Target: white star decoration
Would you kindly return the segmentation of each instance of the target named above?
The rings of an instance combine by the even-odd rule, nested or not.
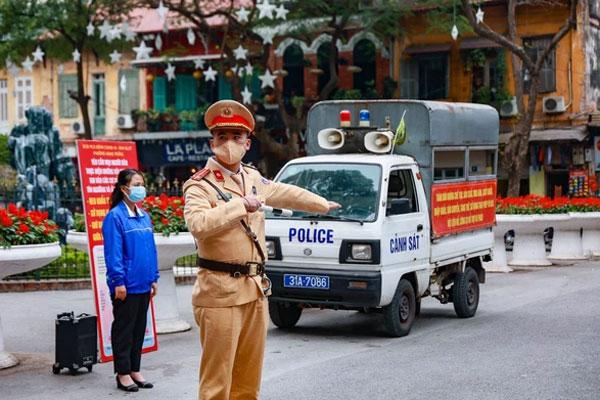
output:
[[[275,32],[272,30],[265,30],[264,32],[260,33],[261,38],[262,37],[264,44],[273,44],[273,39],[275,35]]]
[[[20,68],[8,58],[7,58],[5,63],[8,71],[13,77],[15,77],[19,74]]]
[[[133,47],[133,49],[136,54],[136,60],[139,60],[148,59],[150,54],[152,50],[152,48],[147,47],[144,41],[141,41],[140,45],[137,47]]]
[[[187,39],[189,44],[193,46],[195,43],[196,37],[192,29],[190,28],[188,28],[187,33]]]
[[[267,68],[264,74],[259,76],[259,78],[261,81],[261,89],[267,87],[275,88],[274,87],[274,82],[276,78],[276,76],[272,75],[268,68]]]
[[[205,63],[204,59],[198,57],[194,59],[193,60],[195,69],[203,69]]]
[[[246,66],[245,67],[245,71],[247,75],[252,75],[253,71],[253,69],[252,65],[248,62]]]
[[[110,31],[107,39],[109,42],[115,39],[119,39],[121,36],[121,29],[117,26],[113,26]]]
[[[108,38],[111,30],[111,26],[106,19],[103,23],[99,28],[100,32],[100,37],[101,39],[104,38],[109,41],[113,39]]]
[[[120,62],[121,57],[122,55],[117,50],[113,50],[110,54],[110,63],[113,64],[115,63]]]
[[[264,18],[272,19],[273,17],[273,11],[277,8],[273,5],[269,3],[269,0],[263,0],[263,2],[262,3],[257,5],[256,7],[259,11],[259,15],[258,17],[259,19]]]
[[[204,77],[206,82],[211,81],[216,81],[217,70],[212,69],[212,66],[208,66],[210,67],[205,71],[204,72]]]
[[[236,60],[240,59],[244,60],[246,59],[248,50],[244,49],[242,45],[240,44],[234,51],[234,53]]]
[[[34,62],[38,61],[42,62],[43,61],[43,57],[45,53],[42,50],[39,45],[36,48],[34,53],[32,53]]]
[[[135,39],[136,35],[136,34],[131,28],[127,22],[123,22],[121,27],[123,35],[125,36],[125,40],[128,41],[132,41]]]
[[[483,22],[484,18],[484,13],[480,6],[476,14],[476,20],[478,24],[482,22]]]
[[[290,11],[286,9],[283,4],[280,4],[279,7],[274,10],[276,14],[274,18],[279,19],[286,20],[287,13]]]
[[[170,62],[165,70],[166,76],[167,74],[167,79],[170,81],[174,79],[175,79],[175,68]]]
[[[77,50],[79,49],[75,49],[72,53],[72,58],[75,63],[79,63],[81,59],[81,53]]]
[[[30,56],[27,56],[25,60],[22,63],[22,67],[26,70],[30,72],[32,71],[32,66],[33,68],[34,61],[31,60]]]
[[[249,91],[248,86],[245,86],[243,91],[241,93],[243,97],[243,103],[246,104],[251,104],[252,100],[252,92]]]
[[[161,22],[164,22],[166,17],[169,10],[168,7],[165,7],[162,1],[163,0],[161,0],[157,9],[156,10],[159,16]]]
[[[458,28],[455,24],[452,28],[451,33],[451,37],[452,35],[453,40],[456,40],[459,34]]]
[[[93,36],[95,31],[95,29],[94,25],[90,22],[87,26],[86,28],[87,30],[87,35],[89,36]]]
[[[251,12],[247,9],[245,8],[241,8],[237,11],[236,15],[239,22],[248,22],[248,17],[250,13]]]

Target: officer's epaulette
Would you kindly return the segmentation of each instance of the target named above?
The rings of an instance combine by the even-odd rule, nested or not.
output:
[[[210,169],[209,169],[205,167],[197,172],[193,175],[192,175],[190,179],[198,181],[200,181],[206,176],[210,173]]]

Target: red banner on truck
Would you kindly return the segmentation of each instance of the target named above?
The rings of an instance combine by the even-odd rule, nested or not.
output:
[[[100,350],[100,358],[102,362],[111,361],[113,353],[111,344],[112,304],[109,290],[106,280],[106,268],[104,256],[102,229],[102,222],[109,209],[109,200],[120,170],[127,168],[138,168],[138,164],[136,146],[134,142],[78,140],[77,144],[79,165],[84,211],[88,240],[88,251],[98,325]],[[153,302],[151,301],[143,347],[143,352],[155,351],[158,347],[154,319]]]
[[[497,184],[496,180],[436,184],[432,185],[431,195],[432,229],[434,237],[494,226],[495,222],[496,194]]]

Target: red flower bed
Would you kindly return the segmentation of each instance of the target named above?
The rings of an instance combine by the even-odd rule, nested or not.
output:
[[[172,196],[170,197],[165,194],[158,196],[148,196],[143,202],[142,206],[149,214],[152,220],[154,227],[154,231],[162,234],[168,236],[172,233],[187,232],[187,228],[183,216],[184,201],[182,197]]]
[[[0,246],[5,248],[14,245],[20,245],[50,243],[58,241],[58,227],[54,222],[48,219],[48,213],[39,211],[28,211],[11,203],[5,208],[0,208]]]
[[[600,212],[600,198],[579,198],[557,197],[552,199],[535,195],[529,195],[525,196],[512,198],[498,198],[496,202],[496,214],[552,214],[572,212]]]

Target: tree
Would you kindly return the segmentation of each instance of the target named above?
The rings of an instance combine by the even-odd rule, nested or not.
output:
[[[110,50],[117,48],[123,50],[127,47],[126,40],[122,39],[115,25],[126,19],[128,14],[134,6],[134,2],[118,0],[2,0],[0,4],[0,42],[0,62],[10,65],[31,56],[33,50],[39,46],[45,53],[44,65],[48,57],[64,61],[75,59],[73,52],[77,51],[81,58],[76,64],[77,74],[77,91],[70,92],[69,96],[78,103],[84,126],[84,138],[91,139],[92,134],[88,104],[91,97],[87,94],[84,80],[83,57],[87,54],[93,54],[98,63],[100,59],[107,60]],[[101,38],[97,28],[100,22],[108,22],[114,30]],[[88,35],[89,24],[95,25],[93,34]]]
[[[576,28],[576,21],[578,0],[559,1],[555,0],[506,0],[506,9],[508,28],[506,35],[495,31],[484,22],[478,22],[471,0],[461,0],[463,14],[475,33],[498,44],[511,53],[512,70],[519,113],[518,120],[513,133],[510,137],[505,149],[503,163],[509,177],[508,196],[519,196],[520,173],[526,162],[530,134],[538,95],[540,87],[540,73],[544,64],[561,39],[572,29]],[[568,7],[569,13],[567,18],[562,26],[552,37],[546,46],[533,57],[524,47],[522,38],[517,33],[517,9],[520,5],[563,7]],[[523,78],[525,70],[529,74],[530,80],[529,90],[525,90],[525,83]],[[527,104],[524,105],[524,94],[528,95]]]

